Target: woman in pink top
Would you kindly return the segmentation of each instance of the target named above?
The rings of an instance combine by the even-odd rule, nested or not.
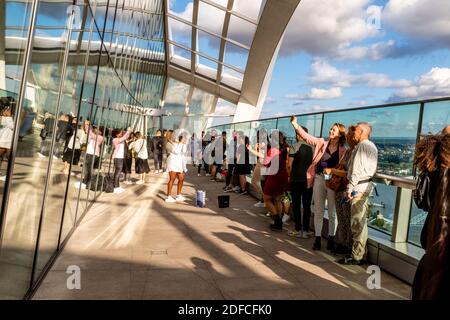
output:
[[[328,206],[328,240],[327,249],[334,252],[334,238],[337,226],[337,220],[335,206],[335,192],[327,187],[324,175],[324,168],[334,168],[340,161],[346,152],[345,141],[346,143],[345,132],[345,126],[338,123],[333,124],[329,131],[329,135],[328,140],[315,137],[305,132],[300,125],[298,125],[296,117],[292,115],[291,122],[297,134],[309,144],[315,147],[312,164],[308,169],[307,174],[308,187],[313,187],[314,211],[315,241],[313,246],[313,250],[321,250],[321,240],[324,212],[326,199]]]
[[[123,169],[124,163],[126,157],[127,149],[125,142],[129,137],[132,130],[129,126],[125,134],[121,129],[113,129],[112,134],[113,139],[112,142],[114,149],[112,157],[114,162],[114,193],[121,193],[125,190],[120,187],[119,181],[120,175]]]
[[[85,187],[89,188],[89,183],[91,182],[92,172],[93,169],[97,169],[99,167],[100,153],[101,146],[104,141],[103,132],[103,127],[95,128],[97,127],[90,127],[89,121],[86,121],[84,126],[85,132],[89,135],[87,140],[88,140],[85,158],[83,165],[84,171],[83,179],[81,187],[85,188]],[[80,186],[76,185],[78,187]]]

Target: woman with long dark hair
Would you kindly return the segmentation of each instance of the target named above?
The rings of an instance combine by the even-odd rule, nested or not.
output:
[[[345,154],[339,163],[335,168],[327,168],[323,171],[327,174],[331,174],[338,177],[341,181],[341,189],[335,192],[335,201],[337,220],[338,221],[335,238],[335,252],[338,254],[348,254],[351,252],[352,244],[351,218],[350,202],[343,202],[342,200],[346,194],[346,187],[348,182],[347,177],[349,162],[353,151],[357,144],[354,138],[356,126],[349,126],[346,136],[346,140],[349,147],[345,153]]]
[[[346,150],[345,126],[337,122],[330,127],[328,139],[314,137],[303,130],[303,129],[297,122],[297,117],[291,116],[291,122],[297,134],[309,144],[315,147],[312,163],[307,172],[308,187],[313,186],[314,212],[315,241],[313,246],[313,250],[321,250],[321,241],[323,222],[325,207],[325,201],[327,201],[328,207],[328,238],[327,249],[334,252],[334,238],[337,226],[337,220],[335,208],[335,192],[326,186],[324,174],[324,169],[329,168],[335,168],[345,154]]]
[[[263,191],[263,196],[265,205],[275,222],[270,226],[272,230],[281,231],[283,223],[282,220],[283,208],[283,204],[281,200],[282,196],[288,189],[288,177],[287,168],[288,150],[289,146],[285,135],[281,132],[273,131],[271,135],[270,144],[266,155],[256,151],[247,145],[248,150],[253,154],[258,157],[264,158],[262,173],[267,176]]]
[[[450,236],[449,232],[450,204],[450,134],[443,132],[442,134],[433,136],[424,136],[417,145],[415,163],[421,174],[419,181],[426,179],[428,187],[421,189],[426,192],[421,197],[415,196],[415,202],[429,211],[421,236],[421,243],[425,250],[425,254],[422,258],[417,268],[412,287],[412,300],[448,299],[450,295]],[[428,199],[420,202],[417,198]]]

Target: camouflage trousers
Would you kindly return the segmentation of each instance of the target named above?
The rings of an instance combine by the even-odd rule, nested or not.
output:
[[[351,228],[353,244],[352,247],[352,258],[359,261],[364,259],[366,254],[366,248],[368,236],[368,208],[369,193],[361,193],[351,200]]]

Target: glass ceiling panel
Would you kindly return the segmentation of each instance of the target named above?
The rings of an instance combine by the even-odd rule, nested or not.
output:
[[[190,48],[191,47],[192,33],[192,27],[184,23],[169,17],[169,29],[170,39],[178,43]]]
[[[215,80],[217,79],[217,72],[218,64],[215,62],[209,59],[199,56],[198,59],[199,64],[198,64],[197,68],[197,72],[200,74],[212,79]]]
[[[218,4],[224,7],[227,7],[228,3],[228,0],[210,0],[210,1]]]
[[[262,5],[263,1],[264,0],[234,0],[233,8],[232,10],[246,16],[255,20],[258,20]]]
[[[205,54],[213,58],[218,59],[219,57],[220,46],[221,40],[217,37],[211,35],[207,33],[200,30],[198,32],[198,48],[200,52]]]
[[[249,51],[233,44],[229,42],[227,42],[225,47],[225,51],[224,62],[229,65],[236,67],[244,71],[246,67],[249,53]]]
[[[227,12],[228,0],[198,0],[198,12],[194,12],[194,0],[167,0],[169,14],[191,22],[197,16],[197,27],[204,30],[197,30],[197,37],[196,48],[192,48],[192,27],[173,18],[168,17],[169,31],[168,37],[175,45],[170,44],[170,62],[191,71],[191,51],[175,46],[178,44],[194,51],[196,51],[208,57],[196,55],[195,74],[216,80],[218,72],[218,63],[207,58],[219,60],[221,42],[225,41],[223,63],[229,65],[224,70],[221,82],[236,89],[241,90],[243,74],[245,72],[249,53],[248,49],[224,40],[226,38],[235,43],[250,48],[255,34],[260,13],[266,1],[262,0],[234,0],[231,12],[227,35],[222,39],[221,37]],[[232,68],[240,69],[242,73],[238,72]],[[255,23],[248,21],[252,19]],[[237,16],[241,15],[244,19]]]
[[[188,21],[192,22],[193,4],[193,0],[169,0],[169,13],[179,16],[183,18]]]
[[[172,54],[171,58],[181,58],[185,59],[189,61],[189,64],[186,66],[189,68],[191,67],[190,63],[191,59],[191,52],[182,48],[179,47],[172,44],[170,46],[170,51]],[[184,67],[187,65],[183,64],[183,68]]]
[[[223,69],[222,79],[222,83],[232,87],[239,90],[241,89],[244,75],[241,73],[235,71],[235,70],[228,68],[224,66]]]
[[[256,25],[235,16],[231,14],[229,27],[228,32],[228,38],[229,38],[246,46],[250,47],[252,43],[256,30]]]
[[[200,2],[199,5],[198,22],[198,26],[202,27],[207,30],[215,33],[221,35],[223,27],[225,16],[225,11],[212,6],[203,2]]]

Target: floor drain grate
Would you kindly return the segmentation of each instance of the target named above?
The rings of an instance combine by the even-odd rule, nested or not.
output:
[[[151,250],[150,253],[150,255],[166,255],[168,254],[167,250]]]

